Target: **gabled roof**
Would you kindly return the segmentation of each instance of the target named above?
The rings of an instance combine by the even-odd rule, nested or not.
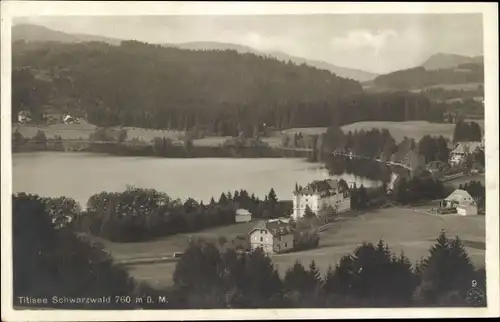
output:
[[[280,221],[275,221],[271,222],[267,221],[260,221],[254,228],[249,231],[249,234],[256,230],[267,230],[271,235],[275,236],[279,236],[291,234],[291,233],[289,225]]]
[[[457,189],[451,193],[445,200],[451,201],[462,202],[462,200],[467,199],[472,199],[472,196],[466,191],[461,189]]]
[[[251,215],[251,214],[248,210],[241,208],[236,210],[236,215]]]
[[[303,194],[314,194],[318,193],[319,194],[324,192],[335,191],[339,190],[339,184],[337,180],[329,179],[325,179],[327,180],[317,180],[310,183],[305,187],[298,191],[298,193]]]

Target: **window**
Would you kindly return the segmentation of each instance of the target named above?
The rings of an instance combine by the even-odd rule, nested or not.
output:
[[[260,237],[260,241],[262,242],[263,241],[263,237]]]
[[[285,247],[287,247],[287,243],[285,241]]]

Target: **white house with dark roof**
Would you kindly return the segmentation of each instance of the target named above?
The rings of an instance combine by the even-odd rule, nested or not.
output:
[[[293,247],[294,237],[289,225],[281,221],[260,221],[249,233],[249,239],[252,250],[260,248],[267,253],[277,253],[292,249]]]
[[[306,208],[309,207],[316,215],[323,209],[330,207],[337,212],[341,212],[349,210],[351,207],[349,189],[348,185],[339,184],[338,180],[326,179],[328,180],[314,181],[304,187],[294,191],[293,200],[293,211],[292,216],[294,220],[301,218],[304,216]]]

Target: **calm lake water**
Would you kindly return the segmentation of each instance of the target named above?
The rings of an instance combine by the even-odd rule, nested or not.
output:
[[[199,201],[209,202],[212,196],[217,200],[222,192],[244,189],[262,199],[273,187],[280,200],[290,200],[296,183],[304,185],[314,180],[319,180],[331,177],[321,164],[308,163],[300,159],[279,158],[273,159],[198,158],[192,159],[180,159],[108,156],[100,154],[43,152],[13,154],[13,191],[31,193],[49,197],[64,196],[72,197],[84,207],[90,196],[101,191],[116,192],[123,191],[128,184],[143,188],[152,188],[167,193],[170,197],[184,199],[191,197]],[[378,182],[345,174],[340,177],[349,183],[354,182],[358,185],[370,186],[379,185]]]

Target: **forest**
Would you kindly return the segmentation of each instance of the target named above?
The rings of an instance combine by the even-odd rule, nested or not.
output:
[[[339,125],[368,120],[381,120],[394,121],[417,120],[442,121],[442,109],[432,108],[429,100],[423,95],[406,92],[384,93],[364,93],[360,84],[353,80],[341,78],[329,72],[304,65],[297,65],[251,54],[240,54],[235,51],[193,51],[148,44],[135,41],[124,41],[119,46],[96,42],[72,44],[55,43],[27,43],[20,41],[13,44],[12,105],[14,118],[19,110],[29,110],[35,119],[40,117],[46,110],[67,111],[84,118],[90,123],[100,126],[111,126],[118,125],[150,128],[187,130],[196,127],[217,135],[236,136],[242,132],[252,134],[257,126],[260,131],[264,127],[280,128]]]
[[[441,84],[454,84],[477,83],[484,83],[484,68],[482,64],[475,64],[471,63],[460,65],[455,69],[451,68],[449,69],[427,70],[423,67],[419,67],[402,70],[379,76],[375,78],[374,83],[377,87],[383,88],[400,89],[408,89],[421,88]]]

